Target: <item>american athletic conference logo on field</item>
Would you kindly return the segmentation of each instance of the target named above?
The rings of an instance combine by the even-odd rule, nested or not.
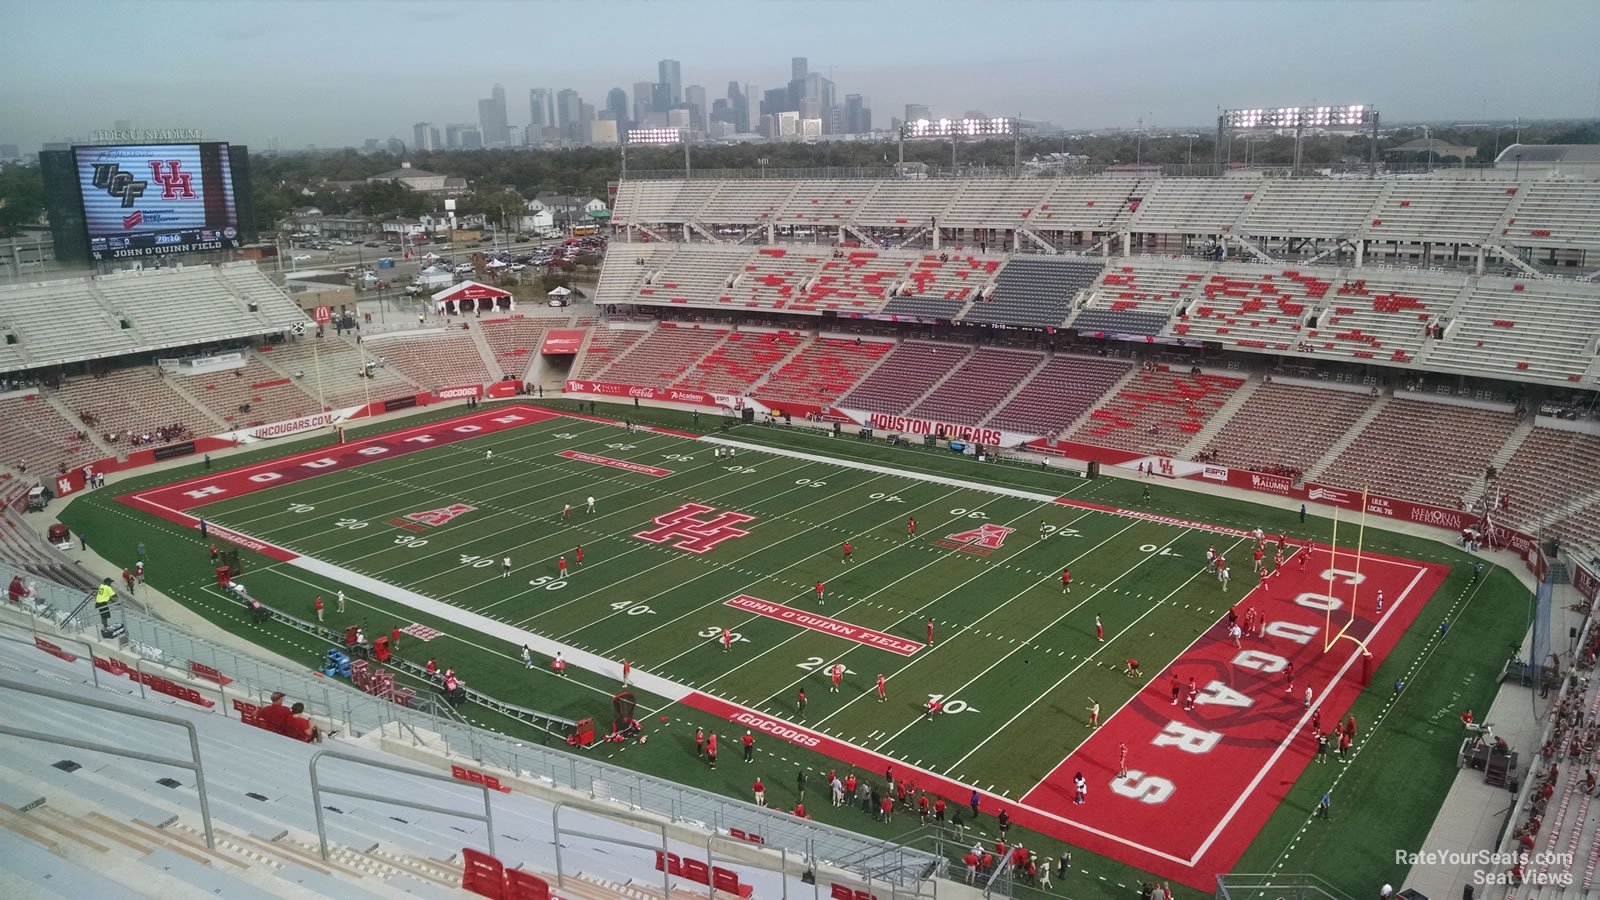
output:
[[[990,523],[985,523],[973,529],[947,535],[942,539],[932,542],[937,546],[978,555],[987,556],[1002,548],[1007,536],[1016,530],[1013,528]]]

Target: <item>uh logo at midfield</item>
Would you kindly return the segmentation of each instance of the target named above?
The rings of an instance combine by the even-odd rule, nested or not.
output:
[[[653,543],[661,544],[670,542],[674,548],[698,554],[709,553],[725,540],[747,536],[750,531],[735,526],[755,521],[755,516],[731,511],[721,511],[709,506],[692,502],[682,504],[672,511],[656,516],[652,521],[657,527],[636,533],[634,537]]]

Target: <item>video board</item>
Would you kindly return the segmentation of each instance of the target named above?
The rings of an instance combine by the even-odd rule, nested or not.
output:
[[[241,239],[237,200],[227,142],[74,147],[73,152],[90,257],[98,261],[226,249],[240,247]]]

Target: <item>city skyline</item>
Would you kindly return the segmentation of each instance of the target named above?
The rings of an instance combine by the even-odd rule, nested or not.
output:
[[[501,61],[492,54],[446,73],[396,75],[395,57],[433,47],[415,19],[363,0],[310,5],[208,4],[161,0],[139,6],[141,14],[182,23],[192,36],[183,53],[145,61],[131,71],[117,55],[74,54],[75,22],[101,7],[78,0],[14,3],[0,63],[0,80],[23,87],[0,95],[0,142],[29,149],[129,121],[142,128],[199,127],[207,137],[260,146],[360,146],[368,137],[416,144],[415,122],[475,131],[484,144],[496,144],[494,131],[538,125],[531,92],[546,89],[545,110],[563,121],[553,95],[571,89],[585,108],[616,118],[612,90],[626,91],[630,115],[639,112],[638,84],[668,84],[670,107],[683,103],[691,86],[705,89],[698,127],[731,82],[770,94],[800,76],[831,81],[830,96],[798,111],[845,119],[846,97],[860,95],[879,129],[911,104],[926,105],[933,116],[958,117],[970,109],[1051,122],[1068,129],[1203,126],[1221,107],[1359,102],[1379,107],[1388,121],[1581,117],[1600,114],[1600,70],[1583,37],[1600,24],[1600,4],[1555,0],[1539,4],[1422,2],[1405,4],[1334,0],[1316,4],[1208,3],[996,3],[977,15],[970,3],[773,3],[548,4],[533,8],[464,2],[451,7],[452,16],[512,33],[525,25],[558,30],[603,22],[604,58],[587,41],[547,41],[532,62]],[[285,36],[317,67],[274,66],[271,77],[237,77],[238,63],[278,54]],[[471,43],[440,35],[439,50],[454,56]],[[46,75],[39,59],[72,58],[73,65]],[[1510,44],[1501,38],[1509,21],[1528,39]],[[299,22],[315,8],[317,23]]]

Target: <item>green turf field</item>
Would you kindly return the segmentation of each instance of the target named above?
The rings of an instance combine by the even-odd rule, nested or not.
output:
[[[1090,696],[1110,715],[1139,687],[1121,674],[1123,658],[1134,654],[1154,673],[1218,620],[1231,598],[1201,571],[1208,545],[1235,551],[1243,539],[996,493],[975,484],[1070,497],[1237,527],[1287,528],[1295,538],[1327,539],[1329,522],[1300,524],[1292,512],[1156,486],[1147,502],[1140,482],[1080,479],[1032,467],[978,464],[952,455],[752,426],[735,427],[728,437],[889,466],[888,473],[746,450],[719,458],[705,441],[560,418],[208,504],[195,511],[211,521],[328,563],[652,673],[1009,797],[1021,796],[1067,755],[1084,734]],[[1411,688],[1399,701],[1370,689],[1355,710],[1366,722],[1396,720],[1387,732],[1376,729],[1349,770],[1345,808],[1386,808],[1385,827],[1302,833],[1319,786],[1296,788],[1246,856],[1246,870],[1316,871],[1355,894],[1372,876],[1340,874],[1340,859],[1392,870],[1390,848],[1418,845],[1453,774],[1453,765],[1409,771],[1406,787],[1419,801],[1396,813],[1385,794],[1393,759],[1448,751],[1450,729],[1423,728],[1447,703],[1486,707],[1502,652],[1525,624],[1483,593],[1522,594],[1503,572],[1473,584],[1459,568],[1372,682],[1384,686],[1408,672]],[[327,626],[362,623],[374,634],[415,622],[441,632],[436,640],[401,644],[409,658],[436,657],[480,689],[559,715],[609,720],[616,678],[575,670],[564,680],[550,674],[543,656],[526,672],[514,646],[368,590],[253,557],[245,579],[255,595],[302,618],[313,619],[312,598],[325,597]],[[63,518],[115,560],[141,538],[151,546],[150,581],[228,627],[311,665],[326,645],[279,626],[249,626],[214,586],[197,536],[116,504],[102,491],[74,503]],[[671,716],[666,736],[645,748],[599,750],[623,764],[745,797],[751,771],[684,766],[696,715],[641,691],[641,710]],[[686,501],[755,518],[703,555],[637,538]],[[740,594],[826,616],[920,644],[932,618],[935,644],[904,656],[728,606]],[[1084,852],[1073,896],[1126,896],[1141,873]],[[790,783],[795,766],[819,773],[833,766],[822,756],[789,746],[762,746],[769,784]],[[1369,550],[1457,563],[1462,557],[1440,543],[1372,532]],[[885,837],[910,829],[816,803],[814,816]],[[946,538],[986,526],[1014,529],[990,553]],[[558,456],[566,450],[673,471],[663,478]],[[456,505],[473,507],[438,526],[398,527],[406,515]],[[117,493],[196,474],[188,469],[119,482]],[[1435,610],[1461,622],[1449,643],[1434,640]],[[475,710],[478,723],[516,734],[518,723]],[[642,418],[686,428],[688,416],[646,411]],[[837,662],[847,669],[840,692],[830,692],[826,670]],[[947,714],[930,724],[924,712],[930,694],[940,699]],[[339,618],[331,598],[343,586],[350,612]],[[1070,596],[1060,589],[1061,567],[1074,573]],[[888,701],[875,698],[878,674],[887,678]],[[958,475],[973,486],[926,480]],[[1095,640],[1098,615],[1108,643]]]

